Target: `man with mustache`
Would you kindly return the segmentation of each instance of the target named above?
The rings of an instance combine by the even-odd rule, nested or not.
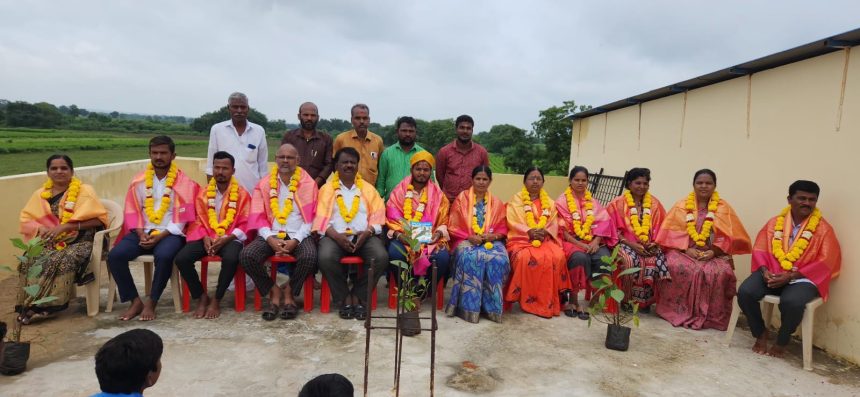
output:
[[[413,155],[424,150],[426,150],[416,143],[417,135],[417,124],[414,118],[407,116],[402,116],[395,122],[396,134],[399,142],[384,149],[379,162],[379,173],[376,185],[377,190],[383,198],[387,201],[393,189],[405,178],[410,175],[410,161]]]
[[[340,306],[339,314],[341,318],[364,320],[367,314],[366,305],[370,303],[362,301],[367,295],[368,284],[375,287],[379,277],[383,275],[389,263],[388,254],[379,236],[385,221],[385,208],[384,203],[373,185],[362,178],[358,172],[361,156],[355,148],[346,147],[337,151],[334,157],[336,172],[332,179],[320,189],[318,202],[312,228],[313,232],[323,235],[319,242],[318,252],[320,269],[330,286],[334,306]],[[350,291],[347,282],[348,267],[340,264],[340,259],[345,256],[361,256],[365,266],[373,266],[374,279],[368,280],[368,271],[360,272]]]
[[[333,145],[333,154],[341,149],[347,147],[353,148],[359,153],[361,158],[358,167],[358,171],[364,180],[372,186],[376,184],[378,172],[378,164],[380,156],[384,149],[382,137],[368,130],[370,122],[369,109],[367,105],[359,103],[355,105],[351,108],[351,123],[355,129],[339,134],[335,139]]]
[[[234,92],[228,98],[227,110],[230,115],[231,119],[211,126],[207,158],[207,167],[205,172],[210,179],[212,175],[212,166],[214,154],[219,151],[226,151],[234,157],[236,170],[235,175],[241,186],[250,192],[261,177],[267,173],[267,166],[268,150],[265,131],[263,127],[248,120],[249,105],[247,96],[239,92]]]
[[[110,272],[116,282],[122,302],[131,301],[130,307],[119,318],[125,322],[139,315],[142,322],[155,319],[155,307],[171,276],[175,256],[185,243],[186,224],[195,220],[194,200],[199,190],[199,185],[192,180],[172,162],[176,158],[174,141],[168,136],[156,136],[149,141],[150,164],[132,180],[125,199],[124,220],[116,245],[109,253],[107,261]],[[143,254],[153,254],[155,268],[149,301],[144,303],[140,298],[129,268],[129,261]]]
[[[790,337],[802,320],[806,304],[819,296],[827,301],[830,281],[839,275],[841,263],[841,253],[839,244],[832,226],[822,218],[820,211],[816,206],[820,191],[819,185],[811,181],[797,180],[789,186],[788,205],[778,216],[771,218],[757,236],[753,250],[751,274],[741,285],[738,291],[738,303],[747,318],[752,334],[757,340],[751,349],[756,353],[779,357],[783,356]],[[774,345],[768,351],[767,346],[769,333],[764,324],[759,301],[767,294],[780,296],[781,325]]]
[[[436,159],[437,164],[436,173],[436,179],[451,203],[459,193],[471,187],[471,170],[480,165],[489,166],[488,152],[484,147],[472,140],[474,124],[472,117],[464,114],[455,119],[456,139],[452,142],[442,147],[437,154]]]
[[[280,144],[290,144],[295,147],[299,155],[299,166],[307,172],[316,182],[318,186],[323,186],[333,169],[332,157],[328,154],[332,152],[333,142],[331,136],[316,129],[319,118],[317,106],[311,102],[306,102],[300,105],[298,116],[300,127],[285,133]]]

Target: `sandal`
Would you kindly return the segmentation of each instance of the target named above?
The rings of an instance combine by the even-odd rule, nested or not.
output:
[[[264,306],[262,313],[262,318],[266,321],[271,321],[275,320],[280,312],[281,308],[277,305],[272,302],[267,300]]]
[[[590,314],[586,311],[580,311],[578,314],[578,318],[581,320],[589,320],[590,316]]]
[[[563,310],[563,313],[567,316],[572,318],[577,317],[580,313],[580,312],[573,308],[569,309],[567,309]]]
[[[288,320],[296,318],[298,311],[298,307],[294,304],[287,304],[281,308],[280,315],[281,319]]]
[[[346,304],[348,305],[343,305],[340,309],[338,313],[341,319],[350,319],[354,318],[354,314],[353,307],[354,306]]]
[[[358,304],[353,307],[353,315],[356,320],[364,321],[367,317],[367,313],[366,309],[363,305],[359,304]]]

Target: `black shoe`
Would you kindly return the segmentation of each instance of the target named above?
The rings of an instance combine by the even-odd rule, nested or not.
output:
[[[343,305],[340,309],[338,313],[341,319],[350,319],[354,318],[354,309],[352,305]]]
[[[365,307],[361,304],[356,304],[358,305],[353,306],[353,315],[356,320],[364,321],[367,317],[367,312]]]
[[[651,312],[651,307],[649,306],[645,306],[647,307],[640,307],[638,311],[638,313],[645,314],[650,314]]]

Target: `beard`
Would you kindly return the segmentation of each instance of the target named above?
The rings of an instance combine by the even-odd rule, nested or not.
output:
[[[319,122],[313,121],[305,121],[301,123],[301,125],[302,129],[306,130],[311,131],[315,130],[318,123]]]

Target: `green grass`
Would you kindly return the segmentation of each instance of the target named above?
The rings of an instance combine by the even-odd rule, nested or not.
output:
[[[511,170],[506,167],[504,163],[504,156],[493,153],[489,154],[490,167],[493,173],[512,173]]]

